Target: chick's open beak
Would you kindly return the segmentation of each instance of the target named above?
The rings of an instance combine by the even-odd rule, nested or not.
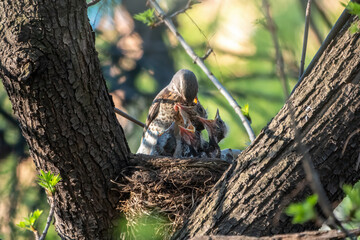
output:
[[[199,121],[205,125],[203,126],[207,126],[209,129],[214,130],[216,122],[215,124],[215,120],[210,120],[200,117],[198,117]]]
[[[180,134],[181,137],[189,144],[194,141],[195,137],[195,129],[194,127],[189,129],[190,128],[185,128],[181,126],[179,126]]]

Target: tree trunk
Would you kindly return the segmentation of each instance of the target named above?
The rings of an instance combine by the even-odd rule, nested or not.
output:
[[[120,196],[115,192],[110,191],[112,186],[109,179],[115,179],[127,162],[129,150],[121,127],[117,122],[113,109],[112,102],[103,79],[94,45],[94,36],[87,17],[86,1],[82,0],[54,1],[35,1],[7,0],[0,2],[0,70],[0,76],[13,105],[13,110],[20,123],[21,130],[26,139],[37,169],[59,173],[63,179],[59,184],[56,196],[55,227],[60,236],[65,239],[109,239],[110,230],[114,227],[117,214],[114,210]]]
[[[239,157],[236,162],[223,176],[207,196],[202,201],[180,231],[175,235],[174,239],[188,239],[195,236],[208,235],[236,235],[263,236],[281,233],[295,232],[315,228],[314,224],[292,225],[290,219],[283,212],[284,208],[291,202],[301,200],[311,193],[306,185],[301,159],[304,155],[296,151],[297,143],[294,139],[294,131],[291,127],[291,122],[288,105],[289,101],[294,107],[295,120],[302,135],[302,142],[306,147],[319,174],[327,195],[335,207],[336,203],[343,197],[341,186],[345,183],[352,184],[360,179],[360,174],[356,166],[360,147],[359,134],[353,136],[345,147],[345,142],[350,135],[360,127],[360,53],[359,48],[360,44],[359,33],[352,35],[348,32],[349,23],[355,20],[352,16],[349,21],[343,28],[326,50],[311,72],[298,87],[286,104],[272,121],[262,131],[257,138]],[[341,153],[345,149],[344,155]]]

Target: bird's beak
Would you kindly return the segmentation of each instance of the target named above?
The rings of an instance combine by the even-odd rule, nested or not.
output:
[[[195,131],[195,128],[191,125],[193,128],[194,129],[185,128],[179,125],[180,135],[188,144],[190,144],[194,141],[195,133],[194,135]]]
[[[205,125],[212,130],[213,128],[214,130],[215,120],[210,120],[200,117],[198,117],[199,121]]]
[[[221,118],[220,117],[219,110],[218,108],[216,114],[215,119]]]
[[[198,103],[198,99],[197,95],[194,99],[193,103],[197,104]]]

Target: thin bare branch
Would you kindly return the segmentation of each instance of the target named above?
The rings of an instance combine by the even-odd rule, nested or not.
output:
[[[184,13],[189,9],[191,9],[192,5],[193,5],[192,0],[188,0],[187,4],[186,5],[183,9],[177,11],[170,16],[170,18],[173,18],[180,14]]]
[[[351,133],[346,140],[344,146],[343,150],[341,154],[341,156],[342,158],[344,154],[348,144],[351,138],[355,135],[359,133],[360,133],[360,129],[357,129],[357,130]]]
[[[177,30],[169,16],[168,18],[162,9],[155,0],[149,0],[151,6],[155,9],[158,14],[158,17],[163,20],[165,24],[175,36],[178,40],[187,53],[193,60],[204,72],[213,83],[224,96],[233,108],[240,118],[248,134],[251,141],[255,140],[255,135],[253,130],[251,127],[250,123],[245,116],[241,113],[241,108],[236,101],[206,66],[201,58],[196,55],[194,51],[184,39],[181,35]]]
[[[92,0],[91,2],[87,3],[87,7],[93,6],[94,5],[101,1],[102,0]]]
[[[289,95],[289,90],[287,82],[287,78],[285,73],[284,70],[284,62],[279,43],[276,30],[276,27],[271,15],[270,10],[270,5],[268,1],[269,0],[263,0],[263,7],[265,11],[266,25],[271,34],[275,49],[276,53],[276,61],[277,73],[280,79],[282,86],[285,99],[288,99]]]
[[[36,240],[39,240],[40,236],[38,231],[36,230],[33,231],[33,232]]]
[[[50,200],[51,202],[50,209],[46,224],[46,225],[42,234],[39,239],[40,240],[44,240],[46,236],[52,220],[54,214],[55,206],[55,198],[53,197],[52,196]]]
[[[310,20],[311,8],[311,4],[312,0],[308,0],[306,8],[305,17],[305,26],[303,42],[302,54],[301,58],[299,74],[299,79],[300,79],[304,71],[305,59],[307,46],[308,34]]]
[[[211,48],[209,48],[206,53],[205,53],[203,57],[201,57],[202,60],[206,60],[210,55],[213,51],[213,49]]]
[[[323,41],[323,38],[321,34],[314,21],[313,15],[311,15],[310,18],[310,27],[313,31],[316,37],[316,38],[320,44],[321,45]],[[302,6],[303,13],[305,16],[306,12],[306,0],[299,0],[299,1]],[[314,4],[313,2],[312,4]]]
[[[142,127],[143,129],[145,126],[145,124],[129,115],[126,113],[117,108],[114,108],[115,113],[116,113],[122,116],[138,125]]]
[[[345,9],[331,30],[326,38],[322,44],[314,57],[310,63],[293,89],[291,93],[292,94],[297,87],[310,72],[314,66],[315,64],[319,59],[322,54],[341,29],[350,17],[351,16],[348,12],[347,9]]]

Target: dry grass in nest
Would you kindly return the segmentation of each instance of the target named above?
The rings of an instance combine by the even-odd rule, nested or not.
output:
[[[145,161],[136,162],[137,166],[131,167],[125,170],[122,176],[122,185],[118,184],[119,189],[122,193],[129,194],[129,198],[120,203],[119,209],[125,214],[128,222],[128,230],[135,237],[137,229],[142,228],[140,225],[159,223],[155,227],[163,239],[168,239],[183,223],[186,218],[191,212],[191,210],[214,185],[229,165],[221,160],[207,161],[199,159],[177,159],[177,160],[166,158],[158,159],[155,161],[150,158]],[[139,218],[142,219],[139,224]]]

